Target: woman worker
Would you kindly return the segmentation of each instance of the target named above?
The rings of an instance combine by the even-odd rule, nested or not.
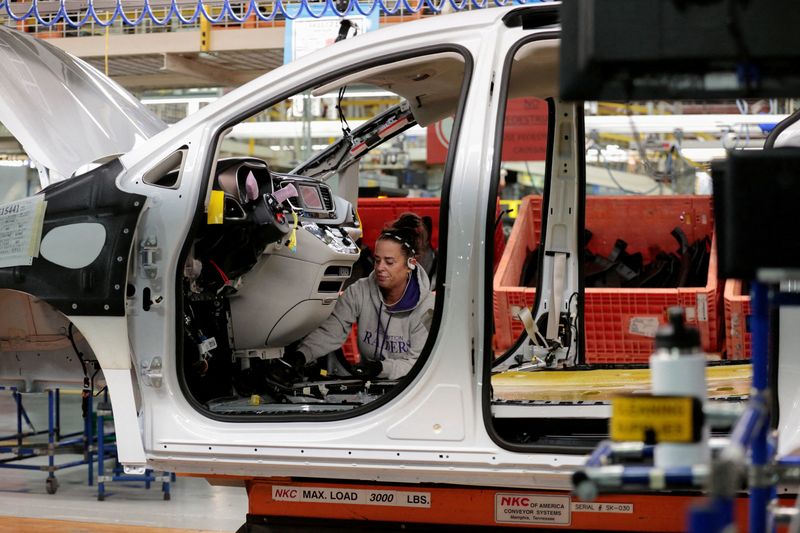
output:
[[[383,230],[376,241],[374,257],[374,270],[367,278],[363,278],[350,285],[338,300],[331,316],[302,340],[296,351],[288,353],[277,363],[287,365],[298,375],[304,366],[340,347],[350,332],[353,322],[358,324],[358,347],[361,355],[360,362],[352,368],[357,376],[371,378],[398,379],[404,376],[414,364],[426,342],[433,312],[433,301],[428,276],[417,261],[417,252],[420,248],[422,221],[417,215],[406,213]]]

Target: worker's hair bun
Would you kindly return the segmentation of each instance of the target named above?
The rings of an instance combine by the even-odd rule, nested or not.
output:
[[[393,222],[385,227],[378,238],[378,240],[393,240],[401,244],[405,255],[408,257],[414,257],[421,248],[421,243],[423,223],[422,219],[418,215],[408,212],[402,214]]]

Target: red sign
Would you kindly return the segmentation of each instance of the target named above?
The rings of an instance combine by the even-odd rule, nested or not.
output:
[[[533,98],[516,98],[508,101],[505,117],[502,153],[502,161],[528,161],[545,160],[546,152],[548,128],[547,105],[544,100]],[[427,128],[427,164],[443,164],[446,159],[453,119],[446,119]]]

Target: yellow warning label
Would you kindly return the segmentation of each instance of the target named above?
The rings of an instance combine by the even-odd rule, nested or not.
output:
[[[516,219],[517,218],[522,201],[521,200],[505,199],[500,201],[500,206],[508,211],[508,217],[512,219]]]
[[[612,399],[612,415],[610,427],[610,438],[615,441],[642,441],[652,443],[670,442],[675,443],[687,443],[696,441],[699,436],[700,421],[695,420],[696,405],[700,402],[691,397],[636,396],[620,396]]]
[[[222,224],[224,220],[224,192],[219,190],[213,190],[211,193],[208,209],[207,218],[207,224]]]

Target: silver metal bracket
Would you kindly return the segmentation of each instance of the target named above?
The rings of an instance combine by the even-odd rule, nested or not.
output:
[[[140,249],[142,272],[145,278],[150,279],[154,279],[158,277],[158,268],[157,264],[160,258],[160,251],[157,245],[157,238],[154,236],[149,236],[142,241]]]
[[[145,474],[146,470],[146,465],[123,465],[123,469],[125,474],[130,475],[141,475]]]
[[[155,357],[148,361],[143,361],[142,365],[141,376],[142,374],[144,384],[156,388],[161,388],[163,381],[163,366],[161,357]]]

